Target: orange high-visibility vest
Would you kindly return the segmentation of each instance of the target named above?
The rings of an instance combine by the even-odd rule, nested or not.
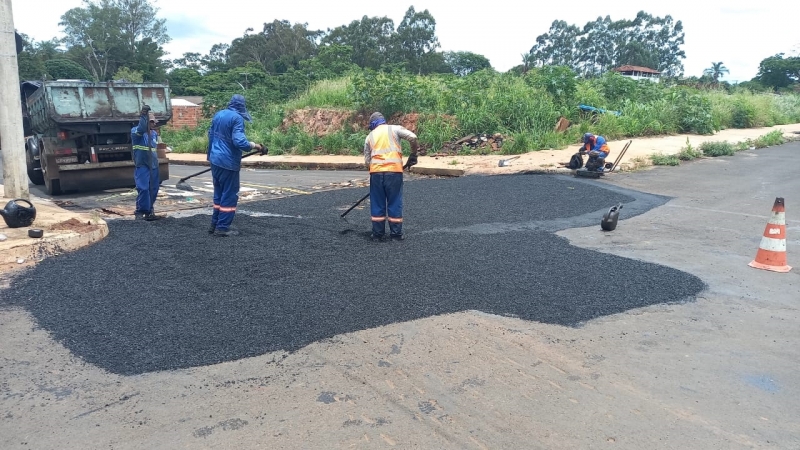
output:
[[[371,151],[370,173],[383,172],[403,172],[402,161],[402,147],[389,125],[380,125],[370,133],[368,138]]]

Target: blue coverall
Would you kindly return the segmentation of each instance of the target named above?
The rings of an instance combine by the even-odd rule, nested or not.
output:
[[[227,109],[222,110],[215,114],[208,132],[209,146],[208,159],[211,165],[214,190],[214,208],[211,221],[212,229],[223,232],[228,231],[233,220],[238,202],[238,194],[240,187],[240,173],[242,153],[253,148],[253,144],[246,137],[244,131],[244,120],[253,121],[246,111],[244,97],[237,94],[232,97]]]
[[[140,118],[139,124],[131,129],[131,136],[133,147],[133,158],[135,165],[134,178],[138,194],[137,198],[135,215],[146,215],[154,213],[153,207],[156,200],[160,185],[157,152],[157,146],[158,136],[156,130],[149,130],[148,122],[149,114],[143,114]]]

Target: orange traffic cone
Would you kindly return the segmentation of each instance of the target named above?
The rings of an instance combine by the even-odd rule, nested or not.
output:
[[[791,271],[791,267],[787,265],[786,248],[785,204],[783,198],[776,198],[772,211],[772,215],[766,227],[755,259],[749,263],[750,267],[783,273]]]

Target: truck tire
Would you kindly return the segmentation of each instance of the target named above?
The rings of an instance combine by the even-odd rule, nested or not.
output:
[[[26,163],[27,173],[30,180],[34,185],[41,185],[45,184],[44,174],[42,170],[40,161],[35,160],[30,150],[26,148]]]

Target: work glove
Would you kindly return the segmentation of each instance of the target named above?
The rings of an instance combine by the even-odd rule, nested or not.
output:
[[[151,109],[149,105],[144,105],[141,111],[141,115],[146,116],[150,113]]]
[[[417,154],[413,153],[408,157],[405,168],[410,168],[418,163]]]

